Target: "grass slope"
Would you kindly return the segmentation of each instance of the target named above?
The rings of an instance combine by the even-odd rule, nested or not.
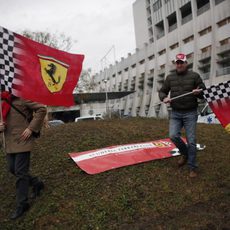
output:
[[[23,217],[15,221],[9,221],[8,216],[14,207],[15,197],[14,178],[6,172],[6,166],[4,154],[0,154],[0,198],[1,202],[0,209],[0,229],[126,229],[229,229],[230,225],[230,192],[229,182],[230,171],[229,166],[230,158],[229,151],[230,135],[219,125],[211,125],[199,124],[197,132],[198,142],[207,145],[206,149],[198,154],[199,170],[199,177],[194,179],[188,178],[188,171],[186,167],[182,169],[177,168],[177,158],[158,160],[121,168],[95,175],[88,175],[79,169],[69,157],[67,153],[94,149],[114,145],[150,141],[168,137],[168,120],[133,118],[132,119],[118,120],[92,121],[67,124],[45,130],[42,136],[38,141],[33,152],[31,166],[33,174],[38,175],[44,180],[46,187],[43,195],[35,201],[31,201],[30,211]]]

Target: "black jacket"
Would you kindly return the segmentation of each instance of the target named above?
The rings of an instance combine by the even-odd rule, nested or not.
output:
[[[180,74],[174,73],[167,76],[165,81],[164,82],[162,87],[159,92],[159,97],[162,102],[167,96],[170,91],[170,98],[171,98],[187,93],[191,92],[194,89],[199,88],[201,89],[205,89],[205,86],[199,74],[195,72],[191,71],[187,71],[186,73]],[[203,97],[203,93],[202,92],[197,96],[196,96],[192,94],[176,99],[171,101],[170,106],[171,104],[172,109],[180,111],[191,110],[196,109],[198,105],[197,98],[197,97],[201,98]]]

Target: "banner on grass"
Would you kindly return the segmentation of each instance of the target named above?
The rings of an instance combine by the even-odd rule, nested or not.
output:
[[[226,81],[228,82],[223,82],[217,85],[213,85],[209,87],[207,87],[204,91],[204,96],[206,99],[210,107],[217,117],[222,125],[230,135],[230,81]]]
[[[89,174],[95,174],[109,170],[125,166],[130,165],[136,164],[148,161],[160,159],[180,155],[175,146],[170,139],[164,139],[155,141],[143,143],[130,144],[115,146],[108,147],[100,149],[87,151],[83,152],[73,153],[69,153],[70,156],[74,161],[81,169]]]
[[[16,96],[26,99],[42,103],[46,105],[61,106],[69,106],[74,105],[73,91],[77,84],[81,72],[84,55],[72,54],[58,50],[34,41],[25,37],[10,31],[0,26],[0,77],[1,91],[6,91],[11,93]]]

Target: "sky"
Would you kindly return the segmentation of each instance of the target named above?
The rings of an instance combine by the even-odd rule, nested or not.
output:
[[[79,54],[85,54],[85,59],[83,65],[83,69],[91,68],[93,73],[98,72],[110,64],[114,64],[115,60],[120,61],[122,57],[127,57],[128,53],[134,53],[135,49],[135,44],[134,25],[132,5],[136,0],[41,0],[37,1],[27,0],[0,0],[0,26],[17,33],[20,33],[24,30],[48,32],[55,34],[59,34],[64,33],[67,37],[71,37],[73,44],[69,52]]]

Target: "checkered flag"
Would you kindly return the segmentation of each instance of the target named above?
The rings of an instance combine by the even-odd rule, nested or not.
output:
[[[214,112],[216,116],[226,130],[226,131],[230,133],[230,81],[226,81],[217,85],[213,85],[204,90],[204,96],[213,112]]]
[[[20,65],[16,63],[20,62],[17,58],[17,55],[20,54],[20,50],[21,49],[17,48],[18,40],[14,33],[2,27],[0,27],[0,81],[1,91],[6,91],[15,95],[19,94],[17,92],[18,87],[20,84]]]
[[[206,99],[208,103],[219,100],[227,98],[230,98],[230,81],[228,81],[226,82],[221,83],[218,85],[213,85],[208,88],[204,90],[204,96]]]
[[[82,64],[85,56],[81,54],[73,54],[53,48],[25,37],[19,34],[10,31],[4,28],[0,27],[0,91],[6,91],[18,97],[48,105],[57,106],[70,106],[75,105],[73,94],[73,91],[77,84],[82,68]]]

